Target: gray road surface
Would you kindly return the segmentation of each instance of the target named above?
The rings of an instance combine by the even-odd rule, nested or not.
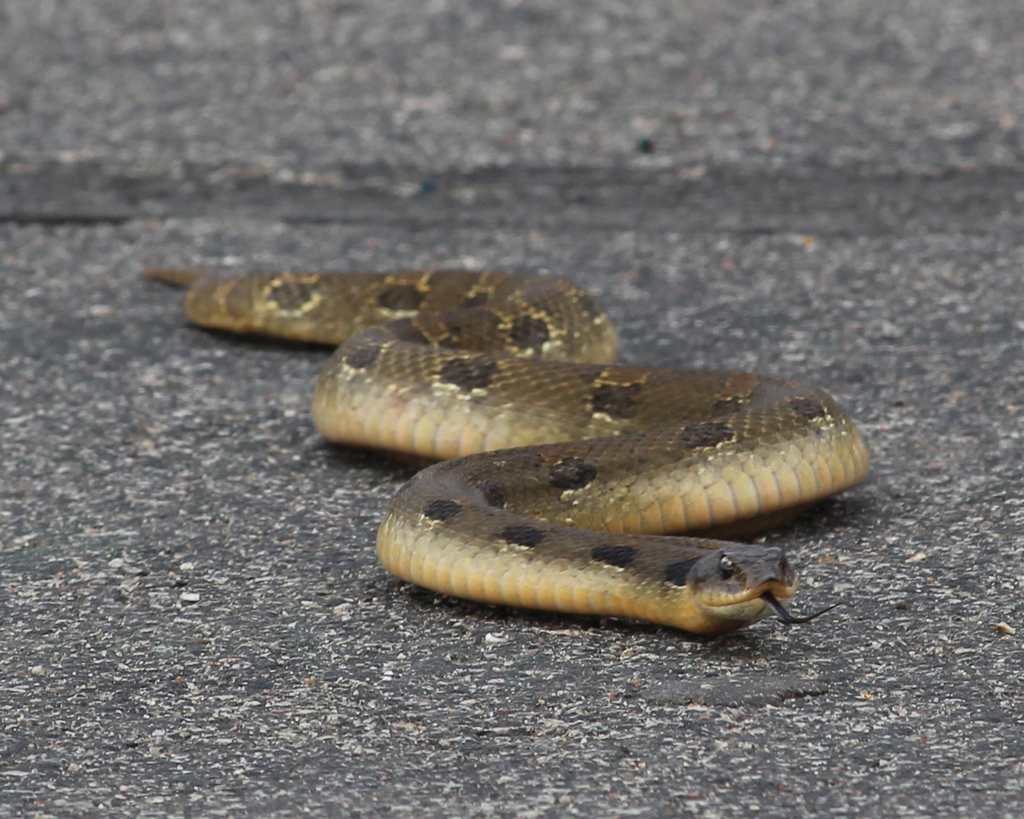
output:
[[[1015,0],[839,0],[422,2],[85,0],[75,3],[7,0],[0,13],[0,816],[703,817],[1019,817],[1024,811],[1024,499],[1024,285],[1024,7]],[[410,469],[377,455],[328,446],[313,432],[306,406],[326,350],[203,332],[183,322],[180,293],[138,277],[147,264],[351,270],[435,265],[553,271],[588,287],[614,315],[629,363],[747,369],[804,377],[831,390],[863,426],[874,458],[871,479],[765,539],[787,545],[804,578],[800,611],[842,601],[835,613],[798,629],[767,621],[733,636],[702,640],[655,626],[486,608],[418,590],[389,577],[372,556],[375,527]]]

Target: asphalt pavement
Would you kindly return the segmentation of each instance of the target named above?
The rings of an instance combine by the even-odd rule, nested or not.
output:
[[[702,817],[1017,817],[1024,814],[1024,283],[1024,7],[1016,0],[835,0],[427,2],[84,0],[72,3],[8,0],[0,15],[0,816]],[[773,620],[712,640],[646,624],[490,608],[419,590],[388,576],[372,554],[376,526],[413,467],[378,454],[327,445],[313,430],[307,406],[327,349],[201,331],[184,321],[181,292],[139,277],[152,265],[196,265],[227,272],[282,269],[497,268],[558,273],[594,292],[620,329],[627,363],[750,370],[808,379],[833,393],[863,428],[873,459],[868,481],[763,538],[787,547],[803,578],[797,612],[843,604],[814,623],[790,628]]]

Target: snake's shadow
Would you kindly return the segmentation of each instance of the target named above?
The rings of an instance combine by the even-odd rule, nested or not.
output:
[[[825,534],[840,533],[844,536],[853,531],[862,529],[866,522],[873,519],[871,511],[872,505],[871,499],[854,494],[829,497],[816,502],[801,512],[791,520],[767,529],[750,539],[786,548],[799,555],[803,545],[809,541],[821,538]]]
[[[401,591],[418,610],[438,612],[453,628],[479,630],[482,635],[491,631],[510,628],[523,634],[549,633],[553,636],[563,633],[605,635],[617,640],[640,641],[654,640],[659,643],[683,643],[702,647],[717,656],[724,652],[737,659],[757,660],[763,657],[767,646],[771,644],[772,630],[746,628],[717,635],[701,635],[643,621],[616,617],[600,617],[489,605],[466,601],[394,580],[395,592]]]

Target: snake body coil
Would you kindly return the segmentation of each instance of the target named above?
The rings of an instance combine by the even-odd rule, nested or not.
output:
[[[774,612],[789,622],[800,621],[783,608],[796,591],[796,575],[780,549],[666,533],[733,534],[755,531],[862,480],[868,471],[868,454],[857,428],[829,395],[808,384],[744,373],[614,366],[617,338],[607,316],[586,293],[555,277],[452,271],[352,274],[276,273],[225,280],[193,271],[152,270],[149,277],[190,286],[186,306],[190,320],[204,326],[340,345],[318,381],[313,401],[314,425],[329,440],[447,460],[423,470],[400,490],[378,533],[377,552],[386,569],[408,581],[451,595],[489,603],[579,613],[639,618],[699,633],[731,631]]]

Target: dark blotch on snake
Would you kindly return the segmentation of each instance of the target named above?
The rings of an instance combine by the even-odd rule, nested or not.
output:
[[[734,439],[735,434],[732,428],[726,423],[710,421],[692,425],[684,429],[679,435],[678,442],[684,446],[691,447],[711,447]]]
[[[549,330],[545,321],[531,316],[522,316],[515,319],[509,331],[509,338],[514,345],[521,348],[530,348],[539,351],[545,341],[550,338]]]
[[[490,295],[486,292],[478,292],[466,297],[462,302],[461,306],[464,308],[471,308],[485,305],[489,300]]]
[[[801,417],[807,420],[813,420],[826,414],[821,402],[811,398],[801,397],[795,397],[788,400],[787,404],[792,411]]]
[[[447,335],[438,342],[439,346],[457,348],[478,349],[488,341],[497,335],[501,319],[493,312],[489,310],[467,310],[465,311],[454,311],[445,315],[445,324],[447,328]]]
[[[460,514],[463,508],[461,504],[455,501],[447,499],[437,499],[429,503],[423,510],[423,515],[431,519],[444,522],[449,520]]]
[[[345,363],[356,369],[363,369],[373,364],[379,356],[380,351],[380,347],[376,346],[367,346],[363,347],[359,347],[345,354],[344,359]]]
[[[619,568],[625,568],[632,564],[636,555],[636,551],[634,547],[610,544],[603,544],[594,547],[591,551],[591,555],[593,559]]]
[[[476,388],[483,388],[489,385],[491,379],[498,368],[498,363],[488,356],[479,356],[471,358],[454,358],[443,365],[439,374],[442,382],[454,384],[464,391],[470,391]]]
[[[687,582],[687,577],[692,567],[700,558],[693,558],[686,560],[680,561],[669,564],[665,567],[664,576],[665,581],[673,585],[680,586],[685,586]]]
[[[506,527],[500,532],[498,536],[509,543],[531,548],[536,546],[543,542],[544,538],[544,533],[540,530],[534,527],[527,525],[511,525]]]
[[[506,501],[505,493],[500,485],[487,481],[478,485],[478,488],[482,494],[484,500],[489,506],[499,508],[504,508]]]
[[[390,322],[383,326],[388,334],[399,341],[423,345],[432,345],[431,341],[417,325],[410,319],[403,319]]]
[[[635,417],[638,410],[638,404],[642,390],[642,384],[637,383],[629,384],[601,384],[595,387],[592,393],[592,401],[593,413],[602,412],[614,418],[627,419]]]
[[[377,298],[378,305],[388,309],[418,309],[427,295],[412,284],[404,285],[393,285],[381,291]]]
[[[283,280],[268,287],[265,295],[266,301],[274,301],[280,310],[288,311],[299,310],[311,300],[319,287],[317,282],[302,281],[289,278],[284,278]]]
[[[552,486],[559,489],[566,490],[581,489],[593,481],[597,474],[595,466],[581,459],[570,457],[550,467],[549,472],[549,480]]]

